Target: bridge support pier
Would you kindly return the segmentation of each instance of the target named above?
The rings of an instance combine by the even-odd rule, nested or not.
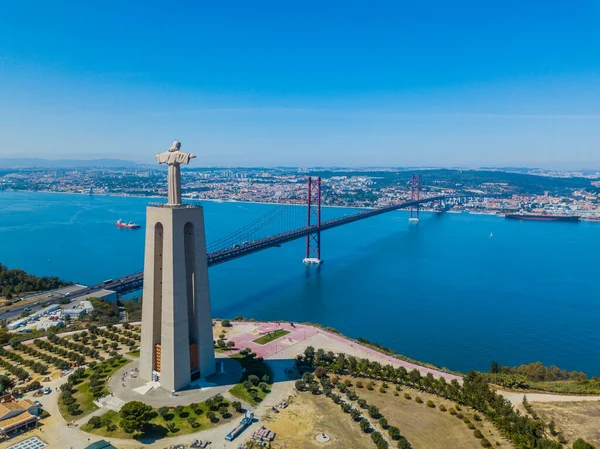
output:
[[[411,181],[411,201],[420,201],[420,174],[416,175],[413,174]],[[415,207],[411,205],[410,210],[410,214],[409,223],[415,223],[415,224],[419,222],[419,207],[418,203]]]
[[[320,242],[321,232],[321,177],[308,177],[308,199],[307,222],[307,227],[315,226],[315,232],[306,236],[306,256],[303,260],[303,263],[308,264],[322,264],[321,253],[321,246]]]

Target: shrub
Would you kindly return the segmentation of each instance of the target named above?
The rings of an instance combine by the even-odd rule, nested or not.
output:
[[[321,379],[322,378],[327,375],[327,370],[323,367],[320,366],[316,368],[314,374],[317,378]]]
[[[423,403],[423,400],[418,396],[415,397],[415,402],[420,404]]]
[[[370,430],[370,426],[367,420],[362,420],[359,425],[360,425],[361,430],[366,433]]]
[[[401,435],[399,430],[398,427],[392,426],[391,425],[388,429],[388,432],[391,438],[395,440],[397,440],[399,439]]]
[[[88,424],[94,428],[98,428],[100,427],[102,422],[100,417],[98,416],[93,416],[93,417],[89,419]]]
[[[221,321],[221,326],[226,327],[230,327],[231,325],[230,321],[226,319],[225,319]]]
[[[473,434],[475,438],[482,439],[483,437],[483,436],[482,432],[478,429],[477,429],[475,430],[474,430]]]
[[[446,410],[446,407],[442,404],[439,405],[439,410],[443,412],[446,412],[447,408]]]
[[[475,430],[476,428],[476,427],[473,423],[469,423],[468,426],[469,429],[471,430]]]
[[[463,419],[463,421],[465,424],[469,424],[470,422],[469,418],[465,416]]]
[[[379,418],[380,414],[378,407],[377,407],[373,405],[369,405],[368,408],[368,413],[371,417],[376,419]]]
[[[476,421],[481,421],[481,417],[476,413],[473,414],[473,419]]]
[[[165,419],[169,413],[169,408],[165,406],[161,407],[158,410],[159,415]]]
[[[463,412],[458,412],[456,416],[457,418],[462,420],[464,417],[462,413]]]
[[[483,438],[480,442],[481,446],[485,448],[488,448],[492,446],[490,442],[487,439]]]
[[[387,390],[386,390],[383,386],[379,388],[379,392],[385,394]]]
[[[364,386],[362,381],[358,380],[357,380],[355,384],[357,388],[363,388],[363,386]]]
[[[179,416],[181,416],[184,410],[184,406],[180,405],[179,405],[175,407],[174,408],[175,413]]]
[[[449,410],[449,414],[454,416],[455,415],[457,414],[456,410],[454,408],[450,408]]]
[[[370,381],[366,386],[367,390],[372,391],[374,387],[374,382]]]
[[[242,406],[241,402],[237,401],[233,401],[231,405],[237,412],[241,412],[242,408]]]
[[[435,408],[435,404],[432,402],[434,401],[428,400],[426,404],[427,406],[431,408]]]
[[[405,399],[410,400],[411,398],[410,394],[408,393],[404,393],[404,395]]]
[[[211,422],[215,422],[216,420],[216,415],[213,411],[209,411],[206,416]]]
[[[594,445],[593,447],[590,443],[588,443],[584,440],[580,438],[576,440],[573,445],[573,449],[594,449]]]
[[[353,408],[350,412],[351,417],[356,421],[360,419],[361,415],[360,411],[356,409]]]
[[[378,421],[382,428],[387,429],[389,426],[388,422],[386,418],[382,416],[383,417],[380,417]]]

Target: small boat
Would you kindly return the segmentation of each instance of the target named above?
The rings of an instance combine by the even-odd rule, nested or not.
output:
[[[490,233],[489,238],[493,238],[493,233]]]
[[[130,229],[139,229],[140,227],[140,225],[136,223],[130,222],[125,222],[121,219],[119,219],[116,224],[116,226],[119,228]]]

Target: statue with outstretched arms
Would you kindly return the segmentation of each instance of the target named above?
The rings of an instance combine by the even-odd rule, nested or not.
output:
[[[181,144],[179,141],[174,141],[172,145],[166,152],[155,155],[159,164],[168,164],[168,206],[177,206],[181,205],[181,183],[180,164],[188,164],[191,159],[197,157],[193,154],[180,152]]]

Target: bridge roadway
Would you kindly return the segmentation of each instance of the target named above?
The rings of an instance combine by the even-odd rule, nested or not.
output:
[[[209,253],[207,255],[209,267],[220,264],[239,258],[298,239],[308,236],[317,232],[317,225],[312,225],[278,234],[254,241]],[[394,211],[430,202],[438,201],[449,198],[447,196],[434,196],[436,197],[425,198],[415,201],[411,201],[375,209],[371,209],[354,214],[322,222],[320,228],[321,232],[364,219]],[[103,289],[114,290],[121,294],[129,293],[141,289],[143,282],[143,272],[138,272],[110,282],[90,287],[90,289]]]
[[[209,253],[207,257],[209,267],[220,264],[295,240],[316,233],[318,229],[316,225],[312,225],[278,234],[254,241]],[[449,196],[441,195],[374,209],[367,210],[350,215],[322,222],[320,228],[321,232],[378,215],[427,203],[451,198]],[[69,294],[68,296],[71,302],[80,297],[103,289],[115,291],[120,294],[125,294],[140,290],[143,285],[143,272],[137,272],[118,279],[106,281]],[[22,312],[24,307],[18,307],[1,317],[8,320],[17,316]],[[64,295],[40,301],[39,307],[58,302]]]

